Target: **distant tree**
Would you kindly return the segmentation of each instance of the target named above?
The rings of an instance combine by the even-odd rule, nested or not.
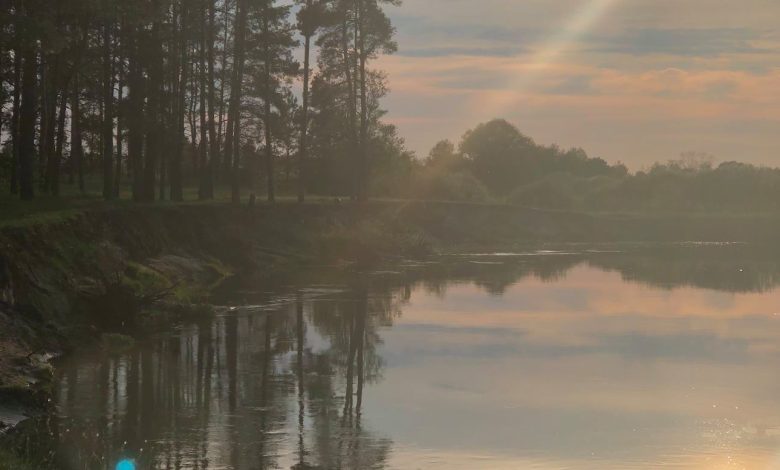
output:
[[[481,180],[488,188],[500,195],[505,195],[520,183],[529,179],[529,172],[532,171],[535,143],[529,138],[520,133],[517,128],[505,120],[495,120],[479,125],[465,134],[460,144],[460,151],[469,162],[475,176]]]
[[[455,168],[462,168],[464,161],[462,155],[457,152],[454,144],[448,140],[443,140],[434,145],[425,161],[425,165],[428,167],[452,169]]]

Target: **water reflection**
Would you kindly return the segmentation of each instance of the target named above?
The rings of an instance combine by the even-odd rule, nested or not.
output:
[[[434,468],[779,468],[776,451],[780,446],[780,379],[777,374],[780,330],[780,257],[744,246],[732,246],[602,247],[556,252],[447,257],[427,263],[412,263],[370,273],[323,267],[271,278],[238,279],[224,290],[222,301],[237,306],[209,320],[153,335],[128,354],[116,357],[88,355],[73,358],[60,369],[56,415],[29,423],[8,442],[41,460],[40,468],[104,469],[127,457],[145,469],[253,469],[258,468],[329,469]]]

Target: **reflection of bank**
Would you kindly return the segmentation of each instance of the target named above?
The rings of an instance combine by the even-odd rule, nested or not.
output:
[[[772,365],[775,355],[774,309],[778,293],[756,294],[780,283],[777,256],[743,247],[674,247],[645,247],[629,252],[580,252],[459,257],[372,273],[326,272],[327,277],[263,290],[264,299],[257,308],[232,311],[139,340],[137,347],[124,355],[72,357],[61,369],[56,403],[59,414],[43,419],[36,436],[26,435],[32,454],[52,457],[38,468],[104,468],[122,457],[135,457],[137,468],[330,468],[357,469],[380,467],[388,461],[392,442],[370,431],[373,424],[400,439],[409,439],[409,429],[392,429],[399,422],[433,425],[424,434],[454,440],[450,432],[463,426],[439,426],[471,410],[461,404],[447,409],[446,394],[460,394],[438,384],[498,383],[495,399],[475,401],[473,411],[483,413],[486,432],[478,431],[479,419],[470,418],[464,439],[479,449],[495,449],[502,436],[521,436],[529,449],[541,449],[552,455],[569,450],[599,426],[615,448],[636,450],[657,436],[660,447],[691,435],[689,429],[670,426],[639,437],[596,413],[584,433],[565,411],[579,407],[626,406],[621,417],[637,404],[665,410],[671,415],[688,413],[713,400],[690,395],[682,380],[662,384],[648,373],[630,375],[621,366],[629,362],[633,373],[643,364],[664,377],[676,371],[687,380],[698,380],[697,391],[709,384],[717,389],[750,392],[756,378],[742,362],[764,358]],[[418,387],[414,396],[402,396],[410,384],[420,385],[420,375],[397,375],[408,365],[429,367],[424,378],[451,372],[450,380]],[[745,394],[734,414],[773,417],[762,394]],[[385,406],[369,406],[373,400],[392,405],[399,395],[413,412],[381,421]],[[771,418],[766,432],[751,419],[739,436],[777,439]],[[524,389],[533,383],[537,392],[508,397],[524,406],[487,413],[508,399],[502,392]],[[508,364],[524,373],[491,375],[483,357],[495,364]],[[381,352],[396,360],[387,382],[380,350],[381,334],[386,342]],[[676,400],[657,400],[655,390],[675,391]],[[389,332],[403,308],[406,322]],[[771,390],[772,379],[763,380],[754,390]],[[410,450],[399,446],[393,459]],[[435,366],[425,363],[434,352]],[[691,285],[708,289],[670,288]],[[505,432],[496,432],[498,424],[506,425]]]

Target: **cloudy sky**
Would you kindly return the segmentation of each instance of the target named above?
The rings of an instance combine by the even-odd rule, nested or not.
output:
[[[780,1],[768,0],[405,0],[402,7],[388,9],[398,30],[399,52],[375,64],[389,73],[391,92],[385,102],[390,121],[398,125],[410,148],[423,157],[435,142],[445,137],[454,140],[477,123],[496,117],[506,118],[540,143],[583,148],[590,154],[637,169],[678,157],[683,152],[710,153],[717,161],[736,160],[780,166]]]

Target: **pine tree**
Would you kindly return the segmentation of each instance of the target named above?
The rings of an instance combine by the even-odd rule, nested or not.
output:
[[[277,5],[274,0],[261,0],[256,7],[252,20],[252,42],[257,45],[250,57],[249,65],[253,78],[252,95],[261,102],[260,109],[256,110],[262,124],[267,196],[269,202],[274,202],[276,197],[274,138],[276,116],[284,102],[284,98],[291,85],[292,78],[297,72],[298,63],[293,60],[292,50],[298,43],[293,37],[294,31],[289,19],[291,8],[287,5]]]

